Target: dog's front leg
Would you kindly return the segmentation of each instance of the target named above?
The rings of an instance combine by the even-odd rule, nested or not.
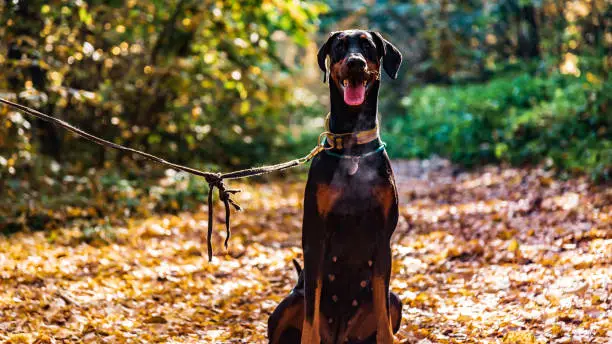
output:
[[[320,306],[322,286],[322,269],[323,257],[325,249],[325,243],[323,225],[323,221],[315,214],[305,212],[303,231],[303,240],[304,260],[305,264],[304,269],[305,295],[305,315],[304,319],[301,344],[321,344],[320,329]],[[306,219],[311,216],[315,218]]]
[[[389,297],[390,279],[392,264],[392,256],[390,238],[396,227],[399,213],[397,203],[397,194],[392,182],[389,186],[377,189],[375,195],[383,211],[383,225],[380,232],[378,232],[374,261],[372,282],[372,286],[374,313],[376,320],[377,335],[376,340],[377,344],[393,344],[393,335],[391,318],[390,313],[390,301]]]
[[[329,187],[329,185],[312,183],[307,186],[305,196],[302,241],[304,255],[305,313],[301,344],[321,344],[320,306],[322,289],[323,261],[326,250],[327,239],[326,224],[327,217],[334,205],[340,194],[339,190]],[[326,334],[323,342],[327,342],[330,340]]]
[[[378,247],[375,258],[372,282],[372,287],[374,312],[376,319],[377,337],[376,344],[389,344],[393,343],[393,339],[389,308],[389,287],[391,267],[391,250],[388,242],[380,244],[384,247]]]
[[[320,263],[319,265],[315,259],[307,259],[305,265],[305,315],[304,319],[301,343],[304,344],[321,344],[320,327],[320,304],[322,284],[322,277]]]

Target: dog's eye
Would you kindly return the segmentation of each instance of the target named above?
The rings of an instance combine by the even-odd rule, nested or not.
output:
[[[368,49],[371,48],[371,44],[367,41],[364,41],[363,43],[363,47],[364,49]]]
[[[344,48],[343,44],[337,44],[334,49],[338,53],[342,53],[344,49]]]

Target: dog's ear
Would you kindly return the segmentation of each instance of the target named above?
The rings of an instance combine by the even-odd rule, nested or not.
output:
[[[398,49],[392,44],[390,42],[383,38],[381,34],[377,32],[370,31],[377,48],[379,57],[383,57],[382,58],[383,67],[385,71],[392,79],[396,79],[398,74],[399,68],[401,64],[402,60],[402,56]]]
[[[331,32],[327,40],[321,47],[318,52],[317,58],[318,60],[318,64],[320,68],[324,73],[324,77],[323,81],[325,84],[327,74],[326,59],[330,52],[331,44],[333,40],[340,32],[336,31],[337,32]]]
[[[298,278],[302,271],[302,268],[299,263],[296,259],[293,259],[292,261],[296,270],[298,276]]]

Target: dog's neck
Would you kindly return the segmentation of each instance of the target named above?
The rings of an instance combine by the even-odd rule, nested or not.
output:
[[[330,93],[331,107],[329,127],[330,131],[334,133],[344,133],[368,130],[377,126],[378,121],[377,117],[378,103],[378,97],[380,81],[376,80],[371,84],[363,104],[356,106],[350,106],[345,103],[343,97],[342,90],[339,89],[334,81],[330,79]]]

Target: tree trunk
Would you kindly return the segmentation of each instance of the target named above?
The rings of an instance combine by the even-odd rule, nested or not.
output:
[[[517,55],[525,59],[539,58],[541,56],[540,51],[540,46],[539,31],[536,16],[536,8],[532,5],[520,7],[518,25],[518,48]]]
[[[56,127],[51,124],[37,118],[34,122],[34,128],[39,130],[33,132],[39,143],[40,153],[51,156],[59,162],[61,158],[61,137]],[[40,30],[43,26],[42,20],[38,16],[38,12],[25,2],[20,2],[16,12],[15,23],[23,23],[15,27],[15,36],[24,35],[30,37],[37,37]],[[27,79],[28,75],[33,87],[41,93],[46,91],[46,71],[40,67],[40,63],[33,63],[26,69],[20,71],[26,80]],[[17,60],[21,59],[25,50],[20,44],[13,42],[9,51],[8,58]],[[10,85],[17,94],[22,90],[24,81],[17,77],[12,80]],[[52,110],[48,104],[41,104],[47,111]],[[39,59],[34,56],[27,56],[33,61]],[[34,49],[37,47],[30,47]]]

